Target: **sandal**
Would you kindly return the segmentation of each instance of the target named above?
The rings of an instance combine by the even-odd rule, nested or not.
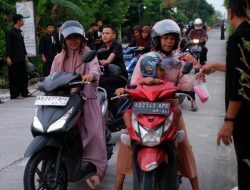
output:
[[[196,107],[191,107],[191,111],[197,112],[198,110],[198,108]]]
[[[86,178],[86,182],[91,189],[97,189],[101,184],[101,177],[97,172],[96,174],[92,176],[87,179]]]

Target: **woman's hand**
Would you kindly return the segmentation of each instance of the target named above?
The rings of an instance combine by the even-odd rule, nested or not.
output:
[[[91,74],[86,74],[88,75],[83,75],[82,77],[82,81],[85,82],[92,82],[94,78],[95,77]]]
[[[122,96],[120,95],[124,94],[124,88],[118,88],[118,90],[117,88],[115,92],[116,96]]]
[[[108,65],[108,61],[106,60],[100,60],[99,62],[101,66],[103,66]]]

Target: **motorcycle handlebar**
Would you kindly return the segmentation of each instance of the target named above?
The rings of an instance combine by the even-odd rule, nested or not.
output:
[[[128,94],[123,94],[121,95],[112,97],[111,100],[119,99],[119,98],[131,96]]]
[[[73,82],[69,83],[69,86],[77,85],[84,84],[90,84],[92,82],[87,82],[79,81],[77,82]]]

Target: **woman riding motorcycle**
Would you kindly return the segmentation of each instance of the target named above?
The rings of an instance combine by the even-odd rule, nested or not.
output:
[[[180,28],[175,21],[168,19],[160,21],[155,24],[152,29],[151,35],[151,39],[155,50],[163,56],[163,58],[169,56],[173,56],[173,51],[178,47],[180,35]],[[184,121],[182,113],[177,124],[179,130],[185,131],[185,137],[183,141],[179,143],[177,149],[179,161],[178,164],[179,175],[189,178],[193,190],[199,190],[198,179],[196,165],[194,155],[187,134]],[[132,164],[130,167],[129,165],[131,162],[131,152],[124,146],[120,146],[118,151],[117,168],[116,181],[114,189],[118,190],[122,189],[122,185],[126,174],[131,170]],[[142,78],[142,74],[140,70],[140,66],[141,58],[137,64],[133,73],[131,80],[131,84],[136,84],[139,78]],[[184,75],[179,81],[181,89],[192,89],[192,82],[190,78]],[[119,156],[119,152],[124,155],[123,157]],[[176,74],[171,73],[172,78]],[[178,72],[177,74],[176,79],[178,76]],[[120,166],[123,165],[123,167]]]
[[[55,72],[76,72],[81,73],[83,80],[84,81],[92,83],[84,85],[82,92],[86,99],[83,105],[83,112],[84,114],[81,121],[79,121],[79,127],[81,135],[83,149],[82,162],[82,168],[88,163],[93,164],[96,168],[97,172],[86,180],[87,184],[93,189],[97,188],[100,184],[104,176],[107,166],[107,157],[105,140],[104,129],[104,125],[101,112],[100,103],[98,99],[97,88],[99,80],[100,74],[100,67],[97,59],[96,58],[89,62],[78,67],[76,67],[82,63],[81,59],[84,54],[91,50],[86,46],[86,42],[84,29],[80,23],[74,20],[70,20],[65,22],[60,29],[60,33],[63,41],[63,49],[61,53],[57,54],[52,64],[51,70],[51,74]]]

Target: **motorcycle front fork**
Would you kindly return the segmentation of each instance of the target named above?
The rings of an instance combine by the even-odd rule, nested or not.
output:
[[[56,158],[55,172],[54,183],[54,187],[52,188],[56,188],[58,184],[59,180],[59,173],[61,162],[62,153],[62,149],[60,148],[58,151]]]

